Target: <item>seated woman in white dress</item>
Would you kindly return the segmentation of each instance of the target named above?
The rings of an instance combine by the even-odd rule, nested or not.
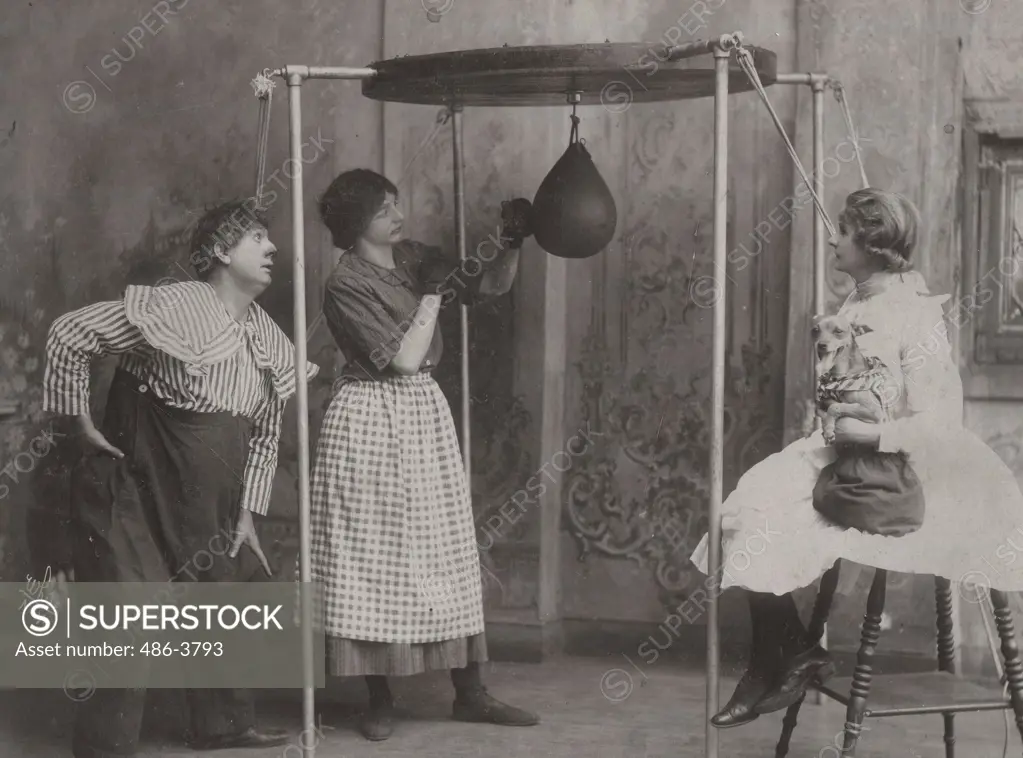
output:
[[[949,296],[930,296],[920,275],[910,267],[917,234],[918,212],[905,197],[876,189],[864,189],[848,195],[838,234],[830,239],[837,269],[854,278],[855,288],[839,311],[853,326],[859,351],[886,366],[894,384],[892,420],[878,425],[843,417],[836,424],[834,445],[826,445],[820,431],[795,442],[746,472],[722,507],[722,588],[737,586],[747,589],[753,629],[750,663],[728,704],[710,720],[718,728],[734,727],[795,703],[814,679],[824,679],[835,669],[826,650],[810,643],[789,592],[813,583],[839,559],[898,572],[927,574],[1006,591],[1023,591],[1023,563],[1005,549],[1005,539],[1023,524],[1023,497],[1012,473],[989,447],[962,426],[962,385],[949,343],[942,305]],[[903,455],[922,485],[924,505],[923,521],[902,537],[864,526],[864,519],[855,519],[859,529],[827,519],[815,508],[813,492],[823,470],[837,459],[836,446]],[[707,574],[707,536],[692,555],[693,562]]]

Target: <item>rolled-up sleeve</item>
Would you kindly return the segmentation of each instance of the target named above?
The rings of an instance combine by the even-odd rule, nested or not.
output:
[[[335,274],[327,283],[323,308],[324,316],[334,329],[342,331],[353,342],[363,355],[368,357],[378,370],[382,370],[388,366],[400,350],[402,339],[410,324],[413,314],[409,314],[409,322],[402,324],[395,322],[378,295],[368,286],[360,282],[351,282]]]

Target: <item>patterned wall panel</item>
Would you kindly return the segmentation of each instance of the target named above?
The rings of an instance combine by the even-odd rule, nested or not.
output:
[[[583,391],[582,421],[606,432],[599,450],[568,481],[568,525],[583,550],[648,562],[659,584],[670,595],[685,591],[695,580],[685,564],[706,525],[706,501],[709,496],[710,386],[711,319],[713,264],[709,230],[712,226],[711,209],[699,179],[710,171],[706,144],[693,146],[693,140],[709,141],[706,125],[707,108],[702,105],[679,119],[671,105],[635,111],[628,125],[636,131],[626,156],[623,225],[615,252],[625,258],[626,279],[620,286],[619,356],[610,355],[609,325],[598,315],[612,304],[598,303],[578,365]],[[746,346],[747,367],[731,362],[726,422],[730,480],[734,478],[741,453],[753,453],[758,443],[769,448],[764,398],[770,368],[752,346]],[[733,315],[749,309],[746,303],[736,300]],[[682,154],[704,157],[685,163]],[[739,440],[750,443],[748,450],[740,450]]]
[[[787,266],[788,228],[777,229],[755,250],[750,246],[749,265],[714,271],[712,241],[713,108],[710,99],[671,104],[634,106],[610,116],[610,138],[594,144],[619,202],[619,231],[603,262],[594,266],[592,290],[571,295],[570,319],[580,348],[572,356],[574,413],[566,428],[591,425],[602,433],[591,455],[579,457],[566,484],[565,527],[574,537],[581,560],[607,566],[581,581],[634,581],[608,563],[627,559],[647,568],[660,603],[637,610],[627,599],[641,589],[629,584],[615,587],[598,609],[566,599],[566,614],[655,620],[705,581],[688,560],[707,526],[711,421],[710,390],[713,300],[723,287],[728,299],[725,435],[725,494],[743,471],[780,447],[785,298],[779,285]],[[756,96],[736,96],[731,103],[729,249],[733,251],[790,191],[776,178],[785,165],[772,144],[773,128]],[[741,28],[749,39],[770,26],[772,37],[763,43],[779,52],[780,68],[786,71],[792,30],[773,36],[785,13],[779,9],[738,2],[713,14],[700,35]],[[672,38],[693,19],[679,20],[678,9],[657,5],[642,39]],[[775,103],[786,121],[793,101],[783,92]]]

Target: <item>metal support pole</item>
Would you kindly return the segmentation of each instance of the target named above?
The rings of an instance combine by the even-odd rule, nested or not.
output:
[[[811,75],[810,84],[812,91],[813,139],[813,190],[824,204],[824,189],[822,167],[824,156],[824,91],[828,77]],[[823,316],[825,307],[825,237],[824,218],[819,208],[814,204],[813,251],[814,316]],[[812,358],[809,362],[811,375],[810,387],[816,387],[815,362]],[[824,697],[818,690],[814,690],[813,703],[817,705],[823,705]],[[819,645],[827,646],[828,629],[825,621]]]
[[[292,77],[297,76],[303,79],[335,79],[356,80],[369,79],[377,75],[376,69],[366,68],[340,67],[313,67],[302,65],[289,65],[281,69],[274,70],[271,74],[283,76],[290,82]]]
[[[723,35],[716,39],[696,41],[666,46],[660,58],[666,61],[672,62],[707,54],[723,48],[729,48],[744,41],[742,32],[735,32],[730,34]]]
[[[823,119],[824,97],[824,90],[832,80],[827,74],[815,73],[782,73],[776,75],[775,84],[792,85],[809,85],[812,90],[813,151],[814,169],[812,173],[813,189],[823,204],[823,185],[822,164],[824,157],[824,123]],[[826,247],[824,217],[815,204],[814,209],[813,248],[813,311],[815,316],[823,316],[825,305],[825,280],[826,262],[825,251]],[[809,359],[810,387],[816,386],[815,361]],[[813,703],[822,705],[825,697],[817,690],[813,690]],[[827,646],[827,625],[825,623],[820,644]]]
[[[708,535],[708,576],[711,588],[720,588],[721,568],[721,540],[720,515],[723,493],[724,403],[726,335],[726,278],[728,185],[728,112],[730,51],[719,46],[714,49],[715,70],[714,185],[713,243],[715,275],[717,288],[713,312],[712,402],[712,428],[710,458],[711,487]],[[718,589],[708,592],[707,633],[706,758],[718,758],[718,732],[709,720],[719,708],[719,640]]]
[[[831,80],[828,75],[819,73],[783,73],[776,76],[775,84],[808,85],[812,88],[813,155],[812,189],[824,203],[822,165],[824,158],[824,91]],[[813,304],[814,315],[823,315],[825,304],[825,273],[826,269],[825,256],[826,243],[824,217],[819,208],[814,203],[813,252],[813,283],[814,287]]]
[[[812,82],[813,102],[813,158],[814,168],[812,176],[814,185],[813,189],[823,204],[824,201],[824,190],[822,168],[824,157],[824,98],[825,80],[816,79]],[[824,296],[825,284],[825,238],[824,217],[815,203],[813,239],[814,273],[814,314],[818,316],[823,315],[825,304]]]
[[[830,80],[828,75],[817,73],[780,73],[776,75],[774,84],[799,85],[812,85],[819,81],[822,85],[826,85]]]
[[[467,256],[466,247],[465,212],[465,173],[463,147],[463,108],[459,105],[451,105],[452,121],[454,185],[455,233],[459,259],[464,262]],[[462,453],[467,482],[471,494],[472,471],[471,460],[471,405],[469,359],[469,328],[468,307],[463,304],[460,308],[461,342],[462,430]]]
[[[294,303],[294,338],[296,361],[296,386],[299,480],[300,562],[302,637],[303,695],[303,735],[315,734],[315,681],[311,598],[308,591],[311,583],[310,539],[309,421],[308,406],[306,313],[303,188],[301,88],[303,77],[298,74],[289,74],[287,80],[289,91],[290,158],[294,171],[291,181],[294,277],[293,285]],[[315,745],[313,740],[302,740],[301,750],[304,758],[315,758]]]

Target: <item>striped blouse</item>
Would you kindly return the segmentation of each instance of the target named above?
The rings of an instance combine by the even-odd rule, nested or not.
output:
[[[90,362],[95,356],[120,355],[119,366],[139,379],[141,391],[150,391],[170,406],[197,412],[230,412],[248,417],[254,424],[245,471],[242,506],[257,514],[267,514],[277,462],[283,412],[287,401],[295,390],[295,350],[292,342],[260,306],[253,304],[244,325],[232,318],[210,284],[200,282],[188,282],[159,287],[129,286],[123,300],[97,303],[63,315],[51,325],[47,342],[43,410],[68,415],[88,413]],[[307,378],[313,378],[320,368],[311,363],[307,365]]]

